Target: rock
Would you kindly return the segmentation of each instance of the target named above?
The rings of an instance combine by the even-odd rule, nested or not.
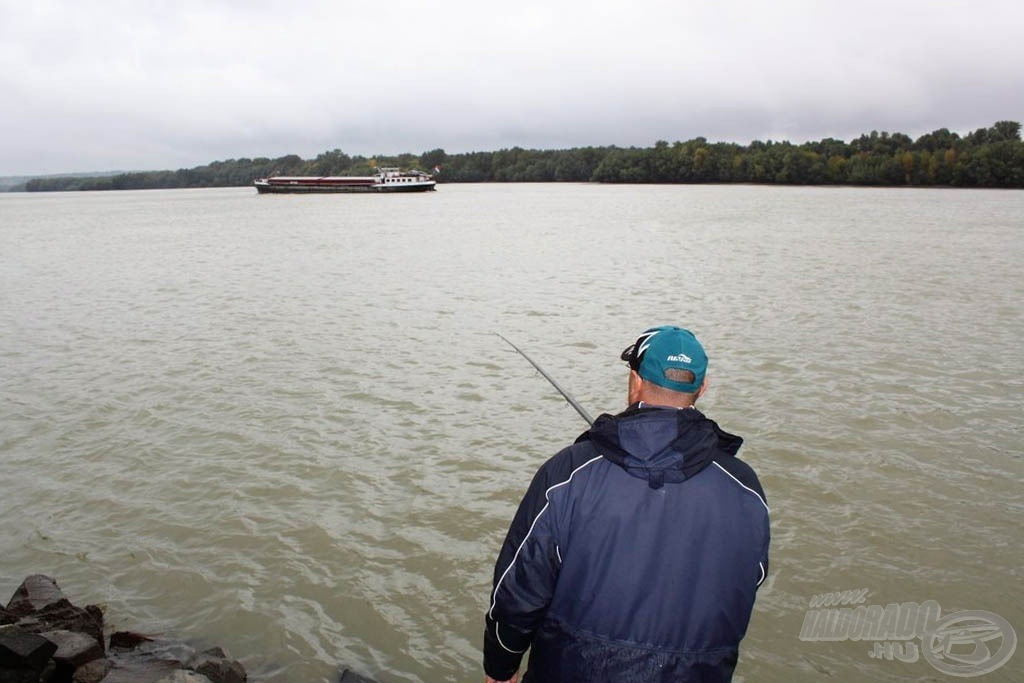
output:
[[[37,683],[41,680],[40,676],[40,672],[29,669],[0,669],[0,683]]]
[[[42,633],[48,631],[63,630],[84,633],[90,636],[99,644],[102,651],[104,642],[103,627],[103,613],[96,605],[88,605],[84,609],[71,604],[66,598],[62,598],[49,604],[34,613],[26,615],[17,622],[17,626],[25,630],[35,633]]]
[[[72,671],[85,664],[104,657],[104,649],[101,643],[88,634],[65,630],[55,630],[41,633],[43,637],[57,645],[57,649],[51,657],[60,665],[64,665]]]
[[[101,683],[157,683],[181,669],[181,663],[172,660],[136,659],[131,657],[123,659],[118,657],[113,657],[108,660],[111,666],[105,677],[101,679]]]
[[[110,649],[132,650],[144,643],[151,642],[155,639],[148,636],[134,632],[126,631],[114,632],[110,637],[109,642]]]
[[[196,655],[195,649],[180,641],[164,640],[125,632],[115,640],[115,644],[130,646],[126,648],[111,646],[108,656],[111,669],[101,683],[159,683],[164,679],[186,669],[184,662],[192,660]]]
[[[179,670],[157,682],[159,683],[211,683],[210,679],[203,675],[194,671],[186,670]]]
[[[0,629],[0,669],[9,669],[13,670],[26,669],[35,671],[37,678],[59,646],[40,635],[31,633],[17,627],[8,626]]]
[[[106,659],[98,659],[87,663],[77,668],[74,673],[71,679],[72,683],[99,683],[105,676],[109,669],[109,665]]]
[[[64,596],[54,580],[42,575],[27,577],[5,608],[0,608],[0,683],[246,683],[247,677],[244,668],[220,648],[213,648],[197,654],[195,648],[180,640],[164,640],[129,631],[116,632],[111,636],[109,654],[104,647],[103,612],[93,604],[80,609]]]
[[[373,679],[368,678],[353,672],[347,668],[343,670],[339,683],[378,683]]]
[[[38,611],[49,605],[66,598],[53,579],[44,575],[38,574],[27,577],[15,592],[6,608],[10,612],[19,617]]]
[[[155,638],[148,638],[131,649],[122,649],[114,650],[111,654],[120,659],[134,658],[141,660],[158,660],[173,661],[179,664],[179,668],[185,668],[183,663],[192,660],[196,655],[196,650],[188,644],[180,641]]]
[[[213,683],[245,683],[247,679],[246,672],[240,663],[233,659],[221,648],[215,647],[198,654],[187,663],[187,668],[204,675]]]

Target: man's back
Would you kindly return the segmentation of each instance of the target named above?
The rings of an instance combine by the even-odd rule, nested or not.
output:
[[[746,631],[757,587],[767,572],[768,512],[759,483],[750,468],[733,456],[742,440],[724,433],[695,409],[636,408],[613,418],[604,415],[578,443],[552,458],[538,474],[511,529],[496,570],[492,619],[518,629],[538,629],[533,637],[527,681],[728,680],[737,661],[738,643]]]
[[[749,623],[757,588],[767,576],[770,514],[754,470],[734,457],[743,440],[722,430],[693,407],[708,388],[706,351],[693,333],[675,325],[663,325],[646,329],[618,358],[629,365],[627,410],[615,416],[603,415],[574,443],[541,466],[516,512],[495,566],[494,587],[487,615],[484,648],[486,683],[515,681],[524,652],[531,652],[525,681],[555,683],[568,681],[609,682],[729,681],[738,660],[738,645]]]

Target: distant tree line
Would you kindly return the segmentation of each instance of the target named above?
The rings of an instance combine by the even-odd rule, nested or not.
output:
[[[872,131],[848,143],[832,138],[800,144],[757,140],[747,145],[707,141],[703,136],[684,142],[658,141],[650,148],[592,147],[557,150],[502,149],[498,151],[448,154],[441,148],[415,155],[365,157],[347,155],[338,148],[306,161],[295,154],[278,158],[234,159],[176,171],[134,172],[105,177],[60,177],[33,179],[26,184],[27,191],[189,188],[250,185],[254,179],[274,175],[371,175],[377,167],[394,166],[427,170],[441,169],[438,179],[443,182],[592,182],[615,183],[745,183],[799,185],[932,186],[983,188],[1024,188],[1024,143],[1021,139],[1021,123],[1001,120],[991,127],[979,129],[963,137],[944,128],[914,139],[904,134]]]

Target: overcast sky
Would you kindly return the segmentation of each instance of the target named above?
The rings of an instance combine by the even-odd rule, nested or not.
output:
[[[1024,3],[1019,0],[520,0],[511,3],[485,0],[294,0],[110,0],[0,0],[0,175],[112,170],[175,169],[231,158],[298,154],[306,158],[337,147],[350,154],[418,153],[440,147],[452,153],[513,147],[644,146],[702,136],[714,141],[851,139],[871,130],[920,134],[944,127],[962,134],[1004,120],[1024,121]]]

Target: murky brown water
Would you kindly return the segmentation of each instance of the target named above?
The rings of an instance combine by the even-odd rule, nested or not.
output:
[[[479,681],[479,641],[494,555],[533,469],[582,430],[583,422],[531,367],[493,334],[500,331],[521,346],[595,414],[623,407],[625,372],[616,355],[643,327],[677,322],[698,331],[711,356],[713,385],[703,409],[747,441],[742,454],[760,472],[773,512],[772,572],[759,597],[736,677],[744,681],[950,679],[928,663],[871,658],[872,642],[800,640],[801,629],[815,594],[867,588],[866,605],[936,600],[945,613],[985,609],[1024,632],[1021,548],[1024,356],[1024,192],[723,187],[614,187],[579,185],[447,186],[420,196],[259,197],[248,189],[0,196],[0,600],[28,573],[51,573],[75,601],[104,603],[113,625],[202,637],[225,646],[262,681],[330,681],[344,665],[387,682]],[[1018,680],[1018,657],[980,680]]]

